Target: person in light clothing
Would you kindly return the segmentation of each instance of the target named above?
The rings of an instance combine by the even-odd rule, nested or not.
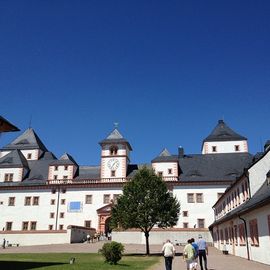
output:
[[[162,252],[164,256],[165,262],[165,266],[166,270],[172,270],[172,261],[175,255],[175,249],[173,245],[169,239],[168,239],[165,244],[164,244],[162,248]]]
[[[198,248],[198,253],[199,259],[201,270],[205,270],[209,269],[207,267],[207,261],[208,249],[206,241],[202,238],[202,235],[199,235],[198,238],[199,238],[197,242]],[[202,258],[204,261],[204,269],[203,267]]]
[[[187,244],[184,248],[183,255],[183,259],[185,260],[187,269],[188,270],[192,269],[193,265],[193,263],[195,256],[195,250],[193,246],[192,247],[192,242],[190,238],[187,242]]]

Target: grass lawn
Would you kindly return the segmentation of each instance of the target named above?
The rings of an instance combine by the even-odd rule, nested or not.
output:
[[[39,254],[34,253],[30,254],[0,254],[0,269],[21,270],[31,269],[46,270],[59,270],[63,269],[68,270],[108,270],[112,269],[117,270],[123,269],[132,270],[142,270],[147,269],[159,261],[159,257],[153,256],[123,256],[118,265],[111,265],[104,262],[104,258],[100,254],[73,253],[75,254],[67,253],[48,253]],[[69,264],[70,257],[75,257],[76,259],[73,265]]]

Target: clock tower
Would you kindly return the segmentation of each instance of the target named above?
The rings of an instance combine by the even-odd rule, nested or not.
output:
[[[101,145],[101,178],[125,178],[127,175],[127,170],[129,162],[130,162],[129,157],[130,152],[132,149],[129,143],[120,133],[116,127],[109,135],[106,139],[102,140],[99,144]]]

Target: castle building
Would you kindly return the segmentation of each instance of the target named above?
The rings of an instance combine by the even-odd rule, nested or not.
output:
[[[0,237],[7,239],[10,243],[24,245],[62,243],[78,242],[82,240],[91,228],[103,234],[108,234],[111,205],[122,193],[123,185],[133,177],[137,170],[143,166],[142,164],[133,164],[130,159],[131,145],[116,128],[104,139],[99,142],[101,149],[101,160],[99,165],[80,166],[69,153],[64,153],[59,159],[47,149],[33,129],[29,128],[10,143],[2,147],[0,151]],[[198,233],[203,234],[210,243],[212,238],[208,228],[215,220],[212,208],[230,185],[243,174],[244,169],[252,165],[253,156],[248,151],[247,139],[230,129],[224,121],[220,120],[209,136],[204,139],[202,145],[202,154],[186,154],[181,146],[175,154],[171,154],[166,148],[146,166],[151,167],[166,183],[169,189],[177,198],[181,205],[181,213],[176,227],[165,230],[154,228],[150,235],[150,244],[160,244],[167,238],[184,243],[191,236],[196,238]],[[113,232],[113,239],[125,243],[145,243],[140,231],[131,232]],[[238,192],[248,193],[248,186],[244,185],[244,189]]]

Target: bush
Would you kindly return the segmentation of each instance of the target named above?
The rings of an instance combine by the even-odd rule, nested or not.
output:
[[[109,243],[105,243],[99,251],[104,257],[105,258],[105,262],[107,262],[111,264],[117,264],[117,262],[121,260],[124,250],[124,246],[120,243],[113,241]]]

